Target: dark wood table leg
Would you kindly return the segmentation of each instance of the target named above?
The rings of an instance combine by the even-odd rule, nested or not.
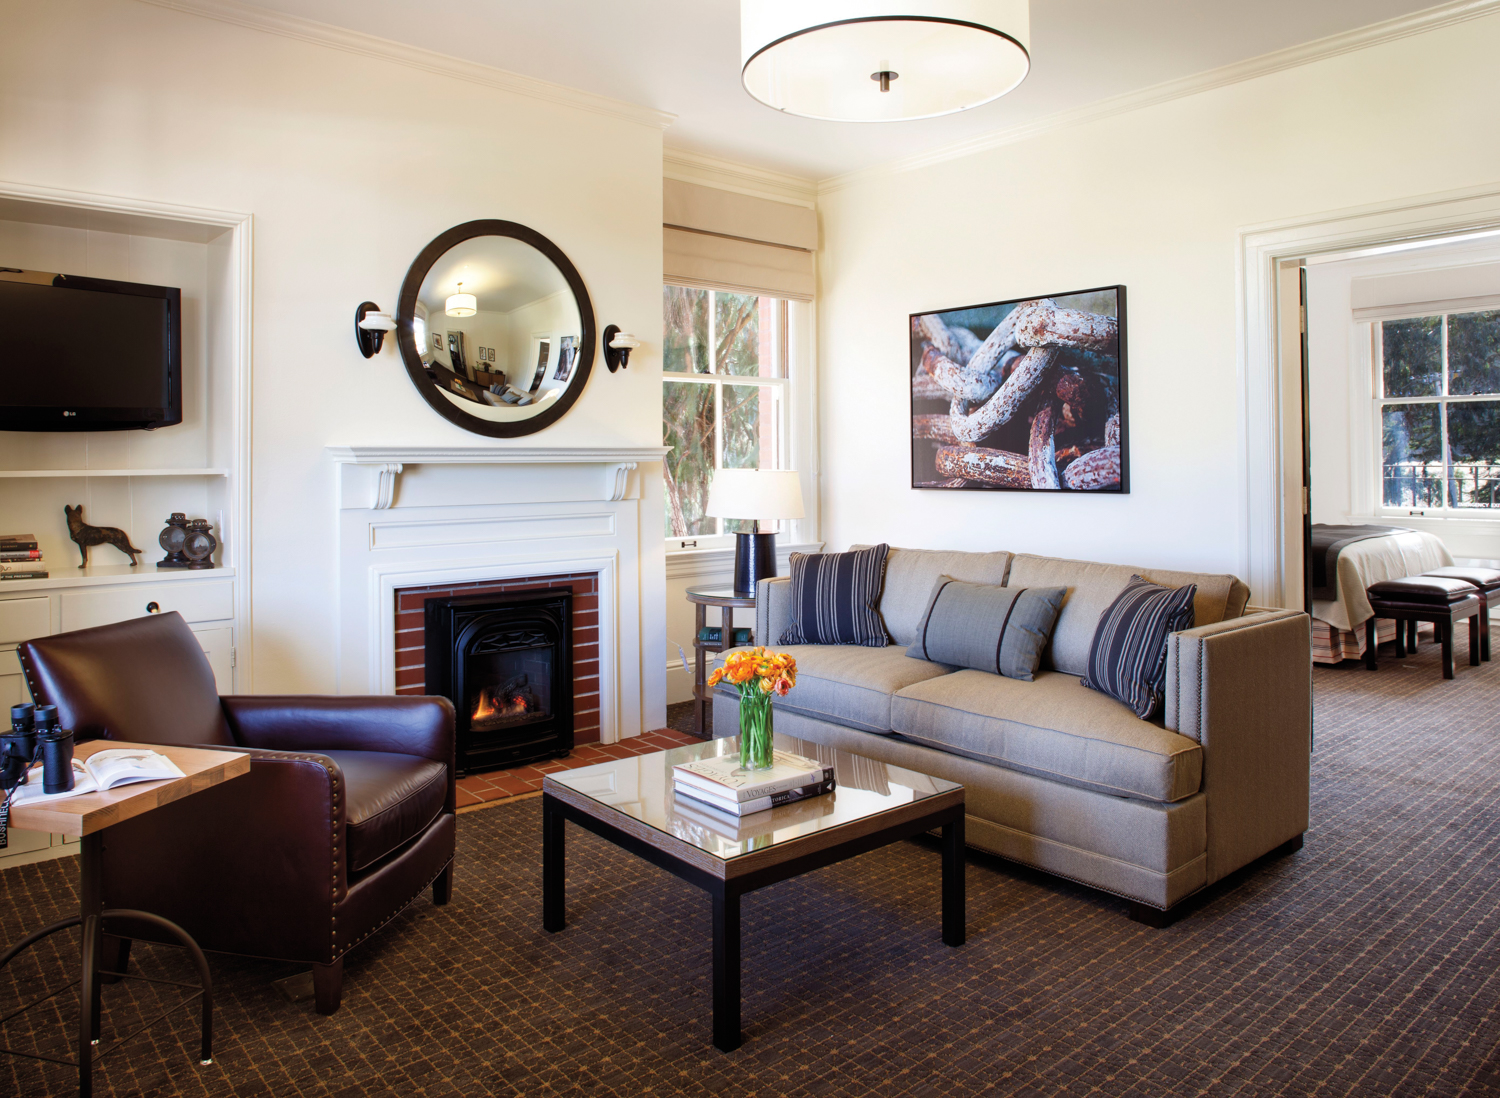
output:
[[[1480,616],[1481,656],[1482,661],[1490,661],[1491,657],[1490,646],[1490,617],[1488,599],[1482,595],[1482,604]]]
[[[1451,619],[1445,622],[1436,622],[1436,628],[1441,632],[1443,671],[1443,677],[1450,680],[1455,677],[1453,652],[1454,628]]]
[[[1377,619],[1373,616],[1366,621],[1366,643],[1365,660],[1367,669],[1373,671],[1378,669],[1377,632]]]
[[[1481,660],[1480,635],[1480,616],[1477,611],[1468,618],[1469,638],[1469,665],[1475,667],[1480,666]]]
[[[694,654],[694,733],[701,738],[705,735],[705,682],[706,678],[705,651],[701,645],[701,635],[706,622],[706,606],[701,603],[695,603]]]
[[[80,858],[81,978],[80,986],[79,1031],[77,1050],[80,1098],[90,1098],[92,1091],[92,1064],[94,1047],[99,1043],[101,1015],[101,989],[98,972],[102,940],[103,890],[102,886],[103,832],[97,831],[82,837]]]
[[[543,925],[547,932],[556,932],[565,928],[565,829],[566,821],[560,805],[548,794],[543,795]]]
[[[942,939],[946,945],[954,947],[963,945],[966,940],[965,817],[961,815],[953,822],[942,827]]]
[[[713,1045],[721,1051],[732,1051],[741,1046],[741,998],[740,981],[741,971],[740,896],[724,883],[719,883],[712,889],[713,928]]]
[[[1408,641],[1408,648],[1412,654],[1416,654],[1418,650],[1418,643],[1419,623],[1416,619],[1412,619],[1407,623]]]
[[[1398,659],[1406,657],[1406,638],[1409,632],[1410,621],[1397,619],[1395,635],[1395,655]]]

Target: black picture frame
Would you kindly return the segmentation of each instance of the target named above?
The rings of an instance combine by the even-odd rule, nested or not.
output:
[[[911,488],[927,490],[1056,492],[1119,495],[1130,493],[1126,286],[1113,285],[913,313],[908,316]]]
[[[412,264],[401,287],[396,320],[398,346],[410,379],[423,398],[440,416],[471,432],[492,437],[517,437],[535,433],[555,423],[571,409],[586,387],[594,358],[597,335],[594,310],[581,274],[556,244],[538,232],[518,223],[494,219],[470,221],[446,230],[424,247]],[[534,416],[522,420],[496,421],[469,414],[440,394],[438,383],[417,351],[412,332],[412,321],[423,281],[434,262],[458,243],[481,236],[512,237],[537,249],[557,267],[574,295],[582,328],[574,383],[547,408]]]

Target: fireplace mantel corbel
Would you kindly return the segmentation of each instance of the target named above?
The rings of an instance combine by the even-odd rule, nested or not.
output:
[[[400,477],[414,466],[465,466],[488,465],[560,466],[579,473],[591,465],[598,471],[593,475],[567,477],[573,498],[617,502],[626,498],[630,484],[630,473],[644,463],[660,461],[667,452],[667,447],[498,447],[345,446],[330,445],[327,452],[340,469],[339,508],[382,510],[397,506]]]

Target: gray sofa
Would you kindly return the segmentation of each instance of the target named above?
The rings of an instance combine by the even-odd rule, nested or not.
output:
[[[1310,621],[1301,612],[1247,610],[1248,589],[1236,578],[994,552],[972,553],[891,548],[879,609],[893,644],[884,648],[777,644],[790,618],[790,578],[763,579],[758,588],[755,637],[798,659],[798,686],[774,704],[777,731],[965,784],[969,845],[1130,899],[1132,917],[1161,926],[1171,921],[1174,905],[1265,854],[1297,848],[1308,822],[1311,721]],[[919,660],[905,654],[939,575],[972,582],[1069,589],[1041,668],[1032,683]],[[1141,721],[1126,705],[1080,684],[1098,619],[1134,573],[1171,587],[1196,582],[1195,627],[1170,636],[1164,715]],[[735,735],[738,727],[737,693],[721,684],[714,697],[714,734]]]

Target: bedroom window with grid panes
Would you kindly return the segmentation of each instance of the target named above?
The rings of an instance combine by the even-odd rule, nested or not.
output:
[[[671,448],[664,461],[666,498],[665,529],[668,551],[711,548],[731,544],[730,534],[753,528],[751,523],[704,515],[711,478],[717,468],[786,468],[788,456],[788,301],[766,296],[669,285],[664,287],[663,418],[664,444]]]
[[[1377,369],[1376,427],[1381,446],[1380,499],[1382,507],[1414,513],[1440,511],[1500,514],[1495,510],[1500,496],[1500,309],[1382,321],[1374,326]]]

